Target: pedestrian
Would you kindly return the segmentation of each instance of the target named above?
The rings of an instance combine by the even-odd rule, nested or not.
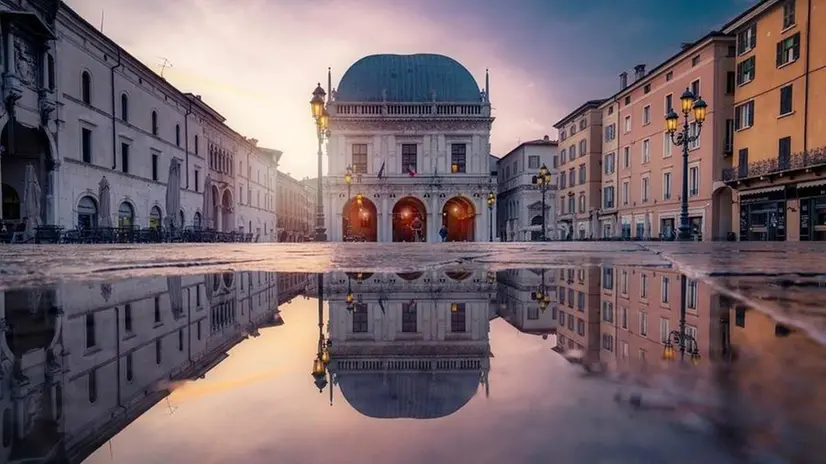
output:
[[[439,235],[442,241],[442,242],[446,242],[448,233],[447,229],[444,225],[440,228],[439,233]]]

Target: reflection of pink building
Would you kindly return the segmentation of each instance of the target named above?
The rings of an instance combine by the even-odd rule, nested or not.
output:
[[[560,269],[557,284],[557,304],[552,308],[558,317],[557,340],[557,351],[563,352],[573,350],[581,350],[589,361],[598,360],[600,347],[600,299],[599,290],[600,280],[598,267],[580,268]]]
[[[688,186],[690,223],[705,239],[724,238],[731,230],[731,196],[727,188],[717,188],[723,169],[730,166],[733,119],[732,105],[734,89],[734,38],[714,32],[683,48],[677,55],[647,73],[644,65],[636,65],[634,80],[629,85],[626,72],[621,75],[620,91],[601,105],[604,114],[618,112],[613,128],[606,127],[603,137],[610,140],[603,151],[603,164],[611,167],[610,177],[616,176],[611,201],[617,207],[619,229],[614,229],[614,235],[643,238],[673,235],[673,231],[678,228],[683,175],[681,147],[674,145],[664,130],[664,116],[671,108],[680,113],[680,96],[688,87],[707,102],[708,110],[699,141],[689,144]],[[696,123],[690,122],[690,133],[696,133]]]
[[[670,269],[620,266],[615,268],[605,266],[602,271],[601,300],[601,348],[600,360],[607,364],[619,367],[637,366],[647,361],[658,361],[662,356],[665,342],[671,331],[679,331],[681,297],[680,272]],[[685,291],[686,311],[686,333],[695,339],[702,359],[707,359],[717,353],[716,347],[720,340],[718,322],[720,318],[719,299],[707,284],[688,278]]]

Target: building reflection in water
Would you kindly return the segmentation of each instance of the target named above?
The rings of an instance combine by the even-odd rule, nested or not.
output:
[[[412,418],[423,419],[445,417],[460,409],[475,395],[482,385],[489,394],[488,374],[490,367],[489,321],[492,305],[496,304],[496,279],[493,273],[457,270],[391,274],[343,273],[334,272],[323,277],[323,292],[329,306],[328,332],[330,359],[328,366],[330,402],[333,400],[333,389],[340,389],[341,396],[359,413],[372,418]]]
[[[562,269],[558,271],[558,295],[557,312],[559,325],[556,352],[568,353],[575,349],[590,366],[597,362],[606,368],[619,370],[637,369],[649,362],[673,357],[680,358],[680,334],[684,333],[685,360],[689,360],[696,347],[695,361],[706,359],[718,360],[722,357],[721,316],[721,298],[706,283],[686,278],[684,289],[681,283],[681,274],[674,269],[662,267],[620,266],[591,266],[587,267]],[[680,323],[683,303],[685,307],[685,327],[681,330]]]
[[[42,289],[0,292],[0,408],[2,412],[0,462],[80,461],[169,393],[176,381],[199,378],[224,359],[229,348],[250,336],[257,336],[259,328],[283,324],[277,306],[305,291],[307,275],[260,272],[240,272],[210,275],[137,279],[101,284],[68,283]]]
[[[513,269],[497,273],[498,285],[496,310],[498,315],[522,333],[537,335],[545,339],[556,333],[557,325],[557,288],[556,284],[557,270],[535,269]]]

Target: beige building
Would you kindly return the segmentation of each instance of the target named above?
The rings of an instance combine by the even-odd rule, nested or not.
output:
[[[564,352],[572,350],[578,350],[582,352],[584,357],[589,363],[599,361],[600,345],[600,267],[587,267],[559,269],[557,284],[557,302],[551,310],[557,315],[557,352]]]
[[[665,132],[663,116],[673,109],[680,114],[680,97],[687,88],[708,103],[707,116],[700,132],[699,139],[688,144],[688,173],[689,223],[697,239],[724,239],[731,230],[731,192],[721,184],[723,170],[731,165],[732,144],[733,58],[734,39],[719,33],[712,33],[691,44],[687,44],[674,56],[647,73],[643,64],[635,67],[634,81],[628,85],[625,72],[620,77],[620,91],[601,105],[604,112],[616,117],[617,128],[614,140],[603,149],[603,158],[610,158],[614,153],[616,165],[617,208],[620,227],[619,235],[625,238],[654,238],[673,239],[679,226],[683,170],[682,147],[674,144],[670,135]],[[695,135],[700,128],[689,114],[689,133]]]
[[[554,126],[559,132],[559,159],[558,168],[559,176],[557,198],[558,203],[557,219],[561,237],[581,239],[599,237],[598,213],[601,205],[600,194],[602,185],[601,174],[602,140],[602,113],[599,107],[605,100],[590,100],[559,121]]]
[[[616,98],[610,98],[605,100],[599,108],[602,112],[603,129],[602,156],[601,208],[599,218],[600,233],[598,236],[602,238],[609,238],[618,236],[620,230],[619,226],[617,198],[619,187],[617,173],[617,159],[619,152],[619,146],[620,138],[617,131],[618,127],[619,105]],[[623,81],[627,79],[627,73],[623,73],[619,76]]]
[[[315,203],[315,195],[310,196],[306,182],[295,179],[288,173],[278,171],[278,192],[276,209],[278,242],[303,242],[313,237],[314,224],[312,219]]]

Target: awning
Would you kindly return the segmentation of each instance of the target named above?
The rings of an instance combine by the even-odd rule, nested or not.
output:
[[[781,191],[785,189],[785,186],[772,186],[758,189],[738,191],[739,196],[751,195],[755,195],[773,192]]]
[[[815,187],[826,186],[826,179],[819,179],[817,180],[816,180],[805,182],[798,183],[797,186],[798,189],[805,188],[810,188]]]
[[[48,40],[55,40],[56,36],[50,27],[35,13],[18,11],[5,10],[0,12],[0,18],[13,24],[25,30]]]

